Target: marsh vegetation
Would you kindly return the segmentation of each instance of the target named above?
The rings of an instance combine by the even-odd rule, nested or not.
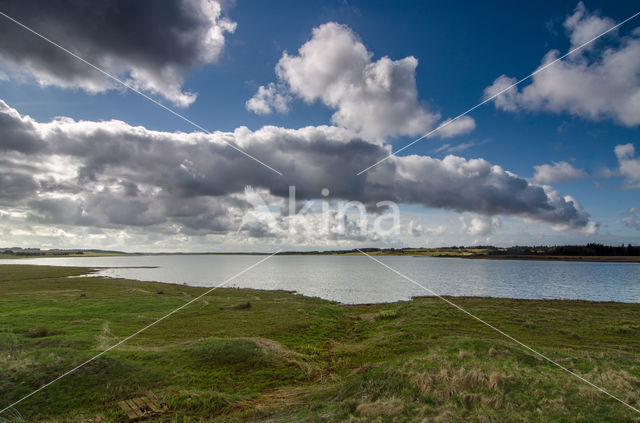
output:
[[[429,296],[404,302],[369,305],[345,305],[286,292],[220,288],[23,402],[0,417],[6,421],[81,422],[127,421],[117,401],[153,393],[165,403],[170,413],[147,421],[203,422],[208,421],[242,421],[459,422],[537,421],[552,422],[639,421],[636,413],[555,366],[539,358],[438,299]],[[83,275],[89,269],[16,265],[0,266],[0,389],[3,407],[204,292],[205,288],[94,277],[67,277]],[[522,300],[457,297],[453,301],[637,408],[640,403],[640,304],[547,300]]]

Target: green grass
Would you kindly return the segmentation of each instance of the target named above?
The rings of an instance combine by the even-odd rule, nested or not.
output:
[[[0,420],[46,422],[127,421],[116,402],[152,392],[166,403],[171,413],[151,421],[199,422],[204,421],[237,422],[245,421],[468,422],[559,422],[640,421],[640,415],[432,296],[391,304],[348,306],[280,291],[218,289],[23,402]],[[204,288],[82,276],[88,269],[15,265],[0,266],[0,409],[204,292]],[[603,388],[636,408],[640,407],[640,304],[469,298],[451,298],[454,302]]]

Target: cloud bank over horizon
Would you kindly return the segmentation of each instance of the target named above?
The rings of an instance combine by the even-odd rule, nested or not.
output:
[[[120,121],[76,121],[70,118],[60,118],[47,122],[38,122],[0,101],[0,138],[2,190],[0,196],[1,213],[26,223],[117,229],[131,227],[157,233],[178,233],[190,236],[236,232],[243,216],[251,207],[244,188],[251,186],[277,202],[289,196],[289,185],[295,185],[297,202],[322,198],[321,191],[328,187],[334,200],[361,201],[374,213],[377,201],[390,201],[489,217],[501,215],[548,224],[559,230],[575,229],[590,231],[595,227],[578,202],[570,196],[563,196],[549,186],[539,186],[482,159],[470,159],[449,155],[442,159],[415,155],[392,158],[361,176],[354,175],[354,169],[376,161],[388,154],[388,147],[367,141],[342,128],[323,126],[291,129],[269,126],[253,131],[241,126],[232,132],[216,132],[212,134],[154,131]],[[232,143],[283,171],[286,177],[279,176],[228,147],[225,143]],[[246,228],[242,235],[257,238],[280,236],[264,226]],[[469,224],[469,234],[488,233],[485,220],[478,218]],[[496,228],[495,218],[488,228]]]

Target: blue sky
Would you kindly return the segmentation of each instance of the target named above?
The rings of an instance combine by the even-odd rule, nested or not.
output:
[[[624,19],[639,11],[633,2],[588,2],[581,5],[573,1],[520,4],[509,2],[393,2],[371,1],[265,2],[240,0],[223,6],[215,24],[225,19],[236,24],[234,31],[224,31],[224,46],[216,46],[215,59],[181,65],[181,90],[199,94],[196,100],[186,107],[178,107],[161,91],[144,91],[211,131],[233,132],[243,126],[254,132],[268,125],[289,129],[326,125],[350,128],[331,119],[340,108],[317,96],[313,101],[303,101],[304,87],[296,92],[292,80],[278,76],[275,70],[285,51],[292,56],[298,55],[298,49],[314,37],[312,30],[332,21],[339,24],[370,52],[373,64],[385,56],[395,62],[410,56],[418,60],[414,75],[418,107],[445,120],[482,101],[485,91],[502,75],[518,79],[532,73],[551,49],[566,53],[572,47],[571,35]],[[390,239],[363,238],[343,239],[339,245],[437,245],[482,243],[509,244],[604,242],[614,244],[640,242],[640,181],[635,164],[640,154],[638,117],[640,108],[633,112],[633,92],[640,92],[640,65],[629,59],[630,75],[613,72],[599,78],[628,78],[608,90],[612,98],[582,109],[579,93],[565,92],[561,82],[562,97],[536,87],[503,108],[491,102],[470,113],[476,128],[450,138],[427,138],[399,154],[425,156],[442,159],[449,153],[466,159],[483,159],[537,185],[547,184],[560,194],[574,197],[593,223],[588,231],[583,223],[559,230],[557,222],[531,214],[489,212],[456,206],[431,207],[432,201],[400,201],[404,225],[411,221],[419,230]],[[92,93],[83,82],[47,79],[44,64],[41,71],[24,66],[27,59],[9,48],[0,47],[0,69],[6,77],[0,83],[0,98],[21,115],[45,124],[60,116],[96,122],[117,119],[130,125],[170,133],[177,131],[192,132],[196,129],[136,94],[120,89],[103,88]],[[332,241],[307,235],[302,242],[280,237],[230,239],[231,230],[216,230],[215,241],[210,233],[177,231],[174,241],[163,243],[160,236],[149,236],[149,232],[166,234],[165,230],[107,218],[106,224],[51,219],[40,209],[31,211],[33,200],[19,203],[6,202],[0,207],[5,215],[4,244],[39,244],[54,247],[122,247],[123,231],[136,239],[132,244],[141,249],[238,249],[264,248],[275,243],[292,249],[330,246]],[[637,42],[640,16],[599,41],[574,63],[575,69],[599,63],[606,49],[620,50],[625,42]],[[271,83],[289,100],[287,113],[256,114],[245,105],[260,88]],[[535,166],[546,165],[564,162],[575,172],[572,177],[558,176],[534,180]],[[399,148],[418,137],[395,129],[379,138],[366,141]],[[630,144],[637,150],[626,155],[629,171],[623,171],[615,147]],[[630,106],[623,110],[615,106],[617,89],[629,93]],[[26,38],[34,35],[16,32],[5,19],[0,28]],[[28,21],[34,28],[44,21],[44,16],[34,16]],[[573,31],[566,25],[572,15],[579,20]],[[87,244],[86,231],[102,234]],[[27,19],[16,5],[13,17]],[[532,82],[527,80],[517,92],[522,93]],[[71,50],[81,52],[83,46],[66,45]],[[264,187],[267,193],[276,195],[276,188]],[[42,188],[33,195],[46,196]],[[479,226],[473,229],[473,218]]]

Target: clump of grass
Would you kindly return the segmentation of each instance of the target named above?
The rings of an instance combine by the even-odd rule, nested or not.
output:
[[[457,399],[460,405],[467,409],[476,407],[481,404],[495,409],[501,407],[504,381],[506,377],[502,372],[495,370],[489,373],[479,368],[472,368],[468,370],[464,367],[456,368],[446,365],[438,371],[413,372],[408,375],[409,383],[417,388],[420,396],[432,398],[439,404],[445,404]]]
[[[461,404],[464,408],[470,409],[478,406],[481,402],[481,395],[474,393],[462,392],[459,396],[459,400]]]
[[[372,418],[381,416],[390,417],[400,414],[404,409],[404,404],[401,400],[394,398],[383,400],[379,400],[375,402],[359,404],[356,408],[357,413],[363,416]]]
[[[487,383],[486,381],[486,387],[490,390],[498,393],[502,392],[502,386],[504,382],[505,378],[503,373],[496,371],[490,373]]]
[[[463,350],[460,350],[457,355],[458,360],[463,361],[467,359],[475,357],[474,356],[474,354]]]
[[[390,310],[384,310],[380,311],[378,317],[381,319],[393,319],[399,316],[397,311],[393,309],[388,309]]]
[[[24,422],[26,421],[19,411],[18,410],[14,408],[10,408],[10,409],[6,411],[3,415],[0,415],[0,423],[11,423]]]
[[[4,328],[0,332],[0,351],[7,354],[11,354],[17,351],[19,342],[18,337],[15,333],[9,331]]]
[[[637,331],[640,327],[640,325],[624,324],[620,324],[622,325],[612,325],[607,328],[610,331],[614,333],[621,334],[631,334]]]
[[[219,414],[227,408],[231,403],[227,395],[216,392],[197,392],[181,391],[169,397],[165,401],[169,409],[182,412],[186,411],[198,414],[204,414],[210,416],[214,416]]]
[[[39,326],[32,329],[25,332],[24,332],[23,336],[30,338],[41,338],[51,336],[57,334],[58,334],[58,332],[50,330],[50,329],[44,326]]]
[[[249,302],[245,302],[247,303],[242,303],[232,306],[231,308],[235,310],[246,310],[251,308],[251,303]]]

